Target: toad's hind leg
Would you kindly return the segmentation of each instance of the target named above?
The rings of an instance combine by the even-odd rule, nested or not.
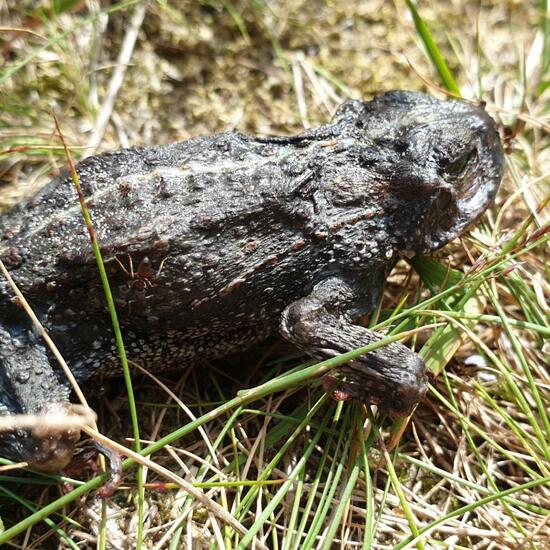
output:
[[[283,312],[280,329],[283,336],[316,358],[327,359],[378,341],[384,336],[352,323],[352,319],[366,314],[376,300],[371,294],[379,287],[370,285],[361,287],[348,282],[343,278],[334,276],[316,285],[309,295],[293,303]],[[337,371],[344,377],[340,387],[344,395],[371,404],[375,404],[395,417],[409,415],[428,388],[424,362],[421,358],[402,344],[395,342],[352,360]]]
[[[69,405],[69,389],[61,383],[52,369],[44,346],[40,339],[24,321],[21,323],[5,324],[0,327],[0,415],[31,414],[39,416],[44,414],[65,411]],[[40,430],[40,435],[34,435],[28,430],[18,429],[0,433],[0,455],[16,461],[25,461],[35,468],[46,471],[56,471],[64,467],[72,458],[74,443],[79,438],[76,429],[59,432],[44,432]]]

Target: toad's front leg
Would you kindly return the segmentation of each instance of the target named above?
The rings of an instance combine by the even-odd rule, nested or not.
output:
[[[325,359],[365,346],[380,340],[382,336],[352,322],[356,318],[366,314],[372,307],[378,285],[371,287],[348,283],[344,277],[333,276],[317,284],[309,295],[290,304],[282,314],[280,330],[284,337],[316,358]],[[338,369],[337,373],[343,377],[339,389],[345,397],[356,398],[368,404],[374,404],[395,417],[409,415],[427,390],[427,380],[425,364],[420,357],[402,344],[395,342],[361,356]]]

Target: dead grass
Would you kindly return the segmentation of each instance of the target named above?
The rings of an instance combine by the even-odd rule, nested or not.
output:
[[[550,429],[546,415],[550,404],[549,347],[548,197],[550,172],[549,111],[548,69],[536,3],[493,0],[478,8],[477,2],[425,2],[419,6],[466,97],[486,100],[489,112],[508,125],[523,121],[508,159],[508,174],[493,208],[471,234],[441,251],[439,263],[459,270],[460,289],[446,301],[436,298],[406,264],[400,264],[389,281],[379,320],[383,322],[393,311],[394,323],[406,322],[402,329],[443,321],[446,327],[419,334],[415,342],[433,370],[443,369],[395,450],[387,452],[390,426],[355,405],[330,402],[315,385],[269,394],[253,402],[230,408],[151,456],[155,462],[196,487],[240,522],[254,539],[268,548],[541,548],[550,548]],[[200,134],[236,129],[253,133],[289,133],[327,120],[340,100],[395,88],[426,89],[427,81],[436,83],[435,72],[425,56],[403,1],[343,2],[150,2],[142,22],[134,19],[138,42],[127,43],[135,6],[100,8],[97,2],[73,2],[74,8],[56,15],[47,4],[6,1],[1,5],[2,39],[0,158],[0,205],[10,205],[33,192],[65,164],[49,110],[55,109],[75,156],[88,154],[92,135],[101,133],[100,117],[114,101],[99,149],[177,140]],[[258,386],[303,362],[288,345],[275,341],[230,361],[161,378],[175,396],[153,379],[141,377],[134,383],[144,446],[230,401],[240,388]],[[248,543],[208,506],[190,498],[182,484],[151,471],[146,474],[145,546],[149,548],[231,548]],[[131,547],[136,533],[135,478],[129,473],[121,490],[102,507],[93,491],[67,501],[61,515],[51,515],[52,524],[38,523],[10,542],[26,548],[94,547],[102,528],[111,548]],[[59,497],[57,479],[29,476],[16,482],[1,477],[0,516],[7,528]],[[101,432],[122,443],[132,433],[123,388],[109,387],[95,403]],[[116,64],[126,38],[129,65]],[[118,91],[111,81],[117,71],[124,78]]]

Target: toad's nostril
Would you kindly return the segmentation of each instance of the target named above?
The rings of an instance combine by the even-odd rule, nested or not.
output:
[[[435,204],[437,212],[442,214],[446,213],[451,206],[453,201],[454,194],[452,190],[444,188],[440,190],[436,199],[436,204]]]

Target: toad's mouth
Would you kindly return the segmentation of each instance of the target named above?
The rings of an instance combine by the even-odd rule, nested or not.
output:
[[[431,237],[430,242],[426,243],[430,251],[437,250],[463,233],[472,225],[476,223],[494,199],[500,184],[502,176],[501,159],[494,163],[495,168],[494,173],[478,175],[470,184],[462,187],[458,193],[444,189],[442,194],[449,207],[436,209],[438,213],[435,218],[431,220],[432,229],[429,233]],[[500,155],[500,150],[495,155]],[[445,197],[446,193],[451,195]]]
[[[433,230],[430,246],[430,250],[436,250],[442,247],[462,234],[472,225],[476,223],[494,199],[498,188],[499,181],[485,182],[470,186],[465,192],[459,194],[456,198],[454,206],[450,209],[440,214]]]

